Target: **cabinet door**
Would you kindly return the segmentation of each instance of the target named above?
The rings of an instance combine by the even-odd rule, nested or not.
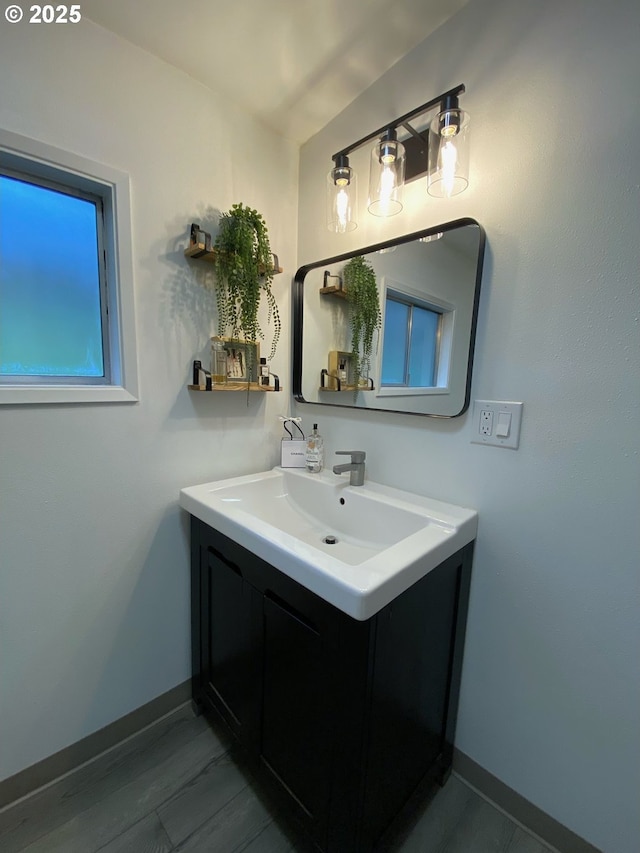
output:
[[[264,596],[263,703],[261,758],[264,767],[286,790],[300,810],[299,816],[308,826],[314,837],[320,841],[324,838],[330,789],[331,745],[331,720],[337,709],[332,707],[331,657],[319,625],[299,609],[268,591]]]
[[[259,607],[260,597],[244,579],[242,567],[211,544],[203,548],[204,566],[202,581],[202,656],[205,695],[216,708],[238,739],[248,748],[257,746],[260,708],[260,666],[257,628],[253,614]]]
[[[376,618],[376,654],[373,674],[363,829],[365,850],[376,841],[436,761],[443,749],[450,678],[460,560],[455,556],[432,571],[381,611]]]

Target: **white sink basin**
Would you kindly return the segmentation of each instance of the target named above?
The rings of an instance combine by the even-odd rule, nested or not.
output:
[[[180,504],[185,510],[246,548],[357,620],[367,619],[439,564],[476,537],[478,514],[474,511],[368,481],[361,487],[350,487],[347,475],[338,476],[327,470],[315,475],[300,469],[276,468],[270,471],[184,488],[180,494]]]

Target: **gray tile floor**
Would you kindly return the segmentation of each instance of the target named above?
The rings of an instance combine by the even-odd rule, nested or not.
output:
[[[313,853],[308,846],[270,805],[225,737],[185,707],[53,784],[0,811],[0,850],[4,853],[204,853],[293,853]],[[430,802],[386,844],[385,853],[550,853],[547,849],[453,775],[442,789],[438,789]]]

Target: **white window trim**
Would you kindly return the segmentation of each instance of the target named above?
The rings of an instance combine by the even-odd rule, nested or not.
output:
[[[106,190],[104,197],[104,217],[107,242],[114,248],[108,254],[107,276],[109,283],[109,311],[111,319],[109,326],[112,383],[108,385],[20,384],[0,385],[0,404],[121,403],[138,401],[138,383],[131,229],[130,186],[128,175],[116,169],[21,135],[0,129],[0,159],[4,165],[42,177],[63,182],[60,170],[77,179],[79,187],[85,180],[90,185],[102,185]]]

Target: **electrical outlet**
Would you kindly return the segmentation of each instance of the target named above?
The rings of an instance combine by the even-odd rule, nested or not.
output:
[[[514,449],[518,448],[523,405],[521,402],[513,402],[476,400],[473,407],[471,443],[485,444]]]
[[[492,434],[493,422],[493,410],[480,410],[479,431],[482,436],[489,436]]]

